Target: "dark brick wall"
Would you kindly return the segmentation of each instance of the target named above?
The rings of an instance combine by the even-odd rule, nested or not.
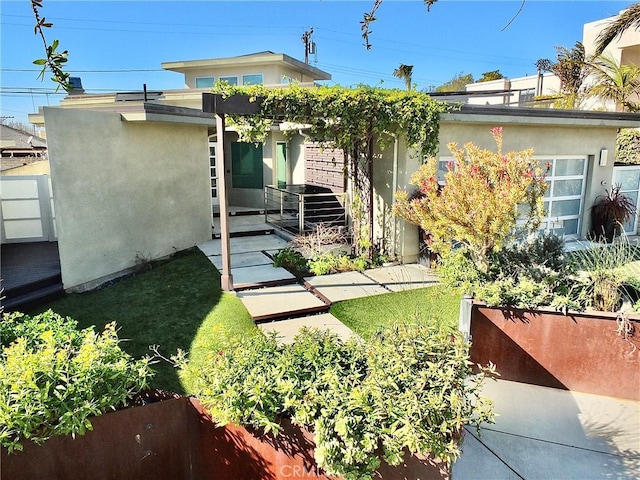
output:
[[[305,183],[330,188],[333,192],[340,193],[344,193],[344,156],[342,150],[336,149],[323,149],[318,144],[308,143],[305,146]]]

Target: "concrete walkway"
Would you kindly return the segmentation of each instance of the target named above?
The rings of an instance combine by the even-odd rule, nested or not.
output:
[[[525,479],[573,479],[580,480],[603,479],[640,479],[640,402],[506,381],[488,382],[483,393],[494,402],[495,413],[499,414],[494,425],[486,425],[478,436],[475,428],[467,428],[461,457],[453,466],[453,478],[462,480]]]
[[[369,270],[365,272],[350,272],[306,278],[301,282],[285,269],[272,266],[271,255],[288,245],[286,241],[275,235],[231,237],[231,272],[236,293],[260,328],[264,331],[276,331],[281,341],[291,342],[298,330],[304,327],[311,328],[330,329],[345,339],[354,335],[349,328],[328,312],[330,304],[339,301],[409,289],[422,288],[437,283],[437,279],[429,269],[420,265],[397,265]],[[214,239],[198,246],[219,271],[222,267],[220,239]]]

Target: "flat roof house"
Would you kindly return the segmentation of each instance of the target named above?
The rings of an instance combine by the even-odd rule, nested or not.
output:
[[[214,81],[229,79],[241,85],[258,81],[284,88],[293,79],[311,87],[316,80],[329,79],[330,75],[282,54],[268,52],[226,59],[164,63],[163,67],[184,74],[185,89],[156,92],[141,92],[101,95],[70,95],[57,107],[45,107],[30,119],[35,123],[46,123],[62,275],[65,289],[84,289],[101,283],[135,266],[137,257],[156,258],[197,245],[211,238],[212,213],[217,207],[219,173],[215,118],[203,110],[203,95]],[[544,226],[572,238],[582,238],[589,229],[589,210],[595,198],[615,180],[612,162],[618,128],[640,127],[640,115],[611,112],[587,112],[464,105],[460,111],[441,116],[438,159],[448,161],[447,143],[454,140],[460,144],[470,141],[493,150],[491,127],[504,126],[505,151],[533,148],[539,159],[553,163],[547,202],[549,213]],[[328,174],[333,159],[324,157],[314,144],[306,143],[303,131],[288,138],[273,128],[265,144],[240,144],[233,130],[224,135],[225,155],[231,165],[225,174],[230,190],[228,194],[230,205],[264,208],[264,185],[317,183],[341,170]],[[390,216],[394,191],[408,187],[409,178],[424,159],[401,142],[375,156],[372,180],[376,215],[374,234],[397,258],[407,263],[418,260],[420,252],[418,228]],[[640,195],[640,169],[625,177],[631,194]],[[305,164],[315,163],[318,168],[312,173]],[[637,232],[637,222],[628,227]]]

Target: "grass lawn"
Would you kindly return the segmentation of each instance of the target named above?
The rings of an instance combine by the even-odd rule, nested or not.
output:
[[[123,349],[136,358],[153,355],[148,346],[157,344],[162,355],[169,357],[181,349],[188,352],[191,360],[198,363],[205,361],[207,354],[221,351],[228,341],[238,336],[260,333],[245,308],[235,295],[221,292],[220,274],[200,251],[192,251],[178,255],[170,261],[159,264],[150,270],[120,281],[96,291],[79,294],[70,294],[31,313],[37,313],[49,308],[62,315],[74,318],[82,329],[93,325],[100,330],[109,322],[117,322]],[[432,316],[456,328],[461,294],[441,286],[374,296],[336,303],[329,311],[363,338],[369,338],[382,327],[398,322],[423,322]],[[151,387],[182,393],[189,393],[188,380],[181,381],[175,368],[164,360],[153,365],[156,374],[152,381]]]
[[[217,352],[229,337],[246,334],[255,334],[259,332],[239,299],[233,295],[221,292],[219,273],[200,251],[191,251],[159,265],[148,271],[123,280],[100,290],[79,294],[70,294],[37,310],[43,311],[49,308],[62,315],[72,317],[83,328],[94,325],[101,330],[107,323],[115,321],[119,327],[119,337],[123,339],[122,348],[137,359],[150,354],[149,345],[158,345],[161,353],[168,358],[179,349],[190,351],[190,357],[201,359],[206,349]],[[156,374],[152,381],[152,387],[183,393],[185,389],[172,365],[163,361],[153,365]]]
[[[336,317],[364,339],[370,338],[381,328],[397,323],[407,322],[422,323],[431,317],[453,328],[457,328],[460,304],[462,294],[449,288],[439,285],[425,288],[360,298],[336,303],[331,306],[330,313]]]

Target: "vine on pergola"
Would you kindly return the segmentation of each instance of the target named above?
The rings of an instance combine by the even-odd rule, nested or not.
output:
[[[427,94],[414,91],[391,90],[364,86],[355,89],[336,86],[331,87],[303,88],[294,84],[282,89],[267,88],[263,86],[236,87],[222,84],[216,87],[215,92],[225,96],[246,95],[261,106],[258,114],[251,116],[230,116],[242,142],[264,142],[274,121],[280,121],[307,125],[310,138],[328,148],[335,148],[343,151],[348,175],[352,183],[355,203],[362,206],[361,212],[351,212],[363,222],[353,227],[353,244],[357,254],[373,257],[373,162],[375,146],[382,150],[391,145],[397,137],[403,137],[409,146],[419,149],[424,157],[435,154],[438,146],[439,116],[453,109],[450,105],[433,99]]]

